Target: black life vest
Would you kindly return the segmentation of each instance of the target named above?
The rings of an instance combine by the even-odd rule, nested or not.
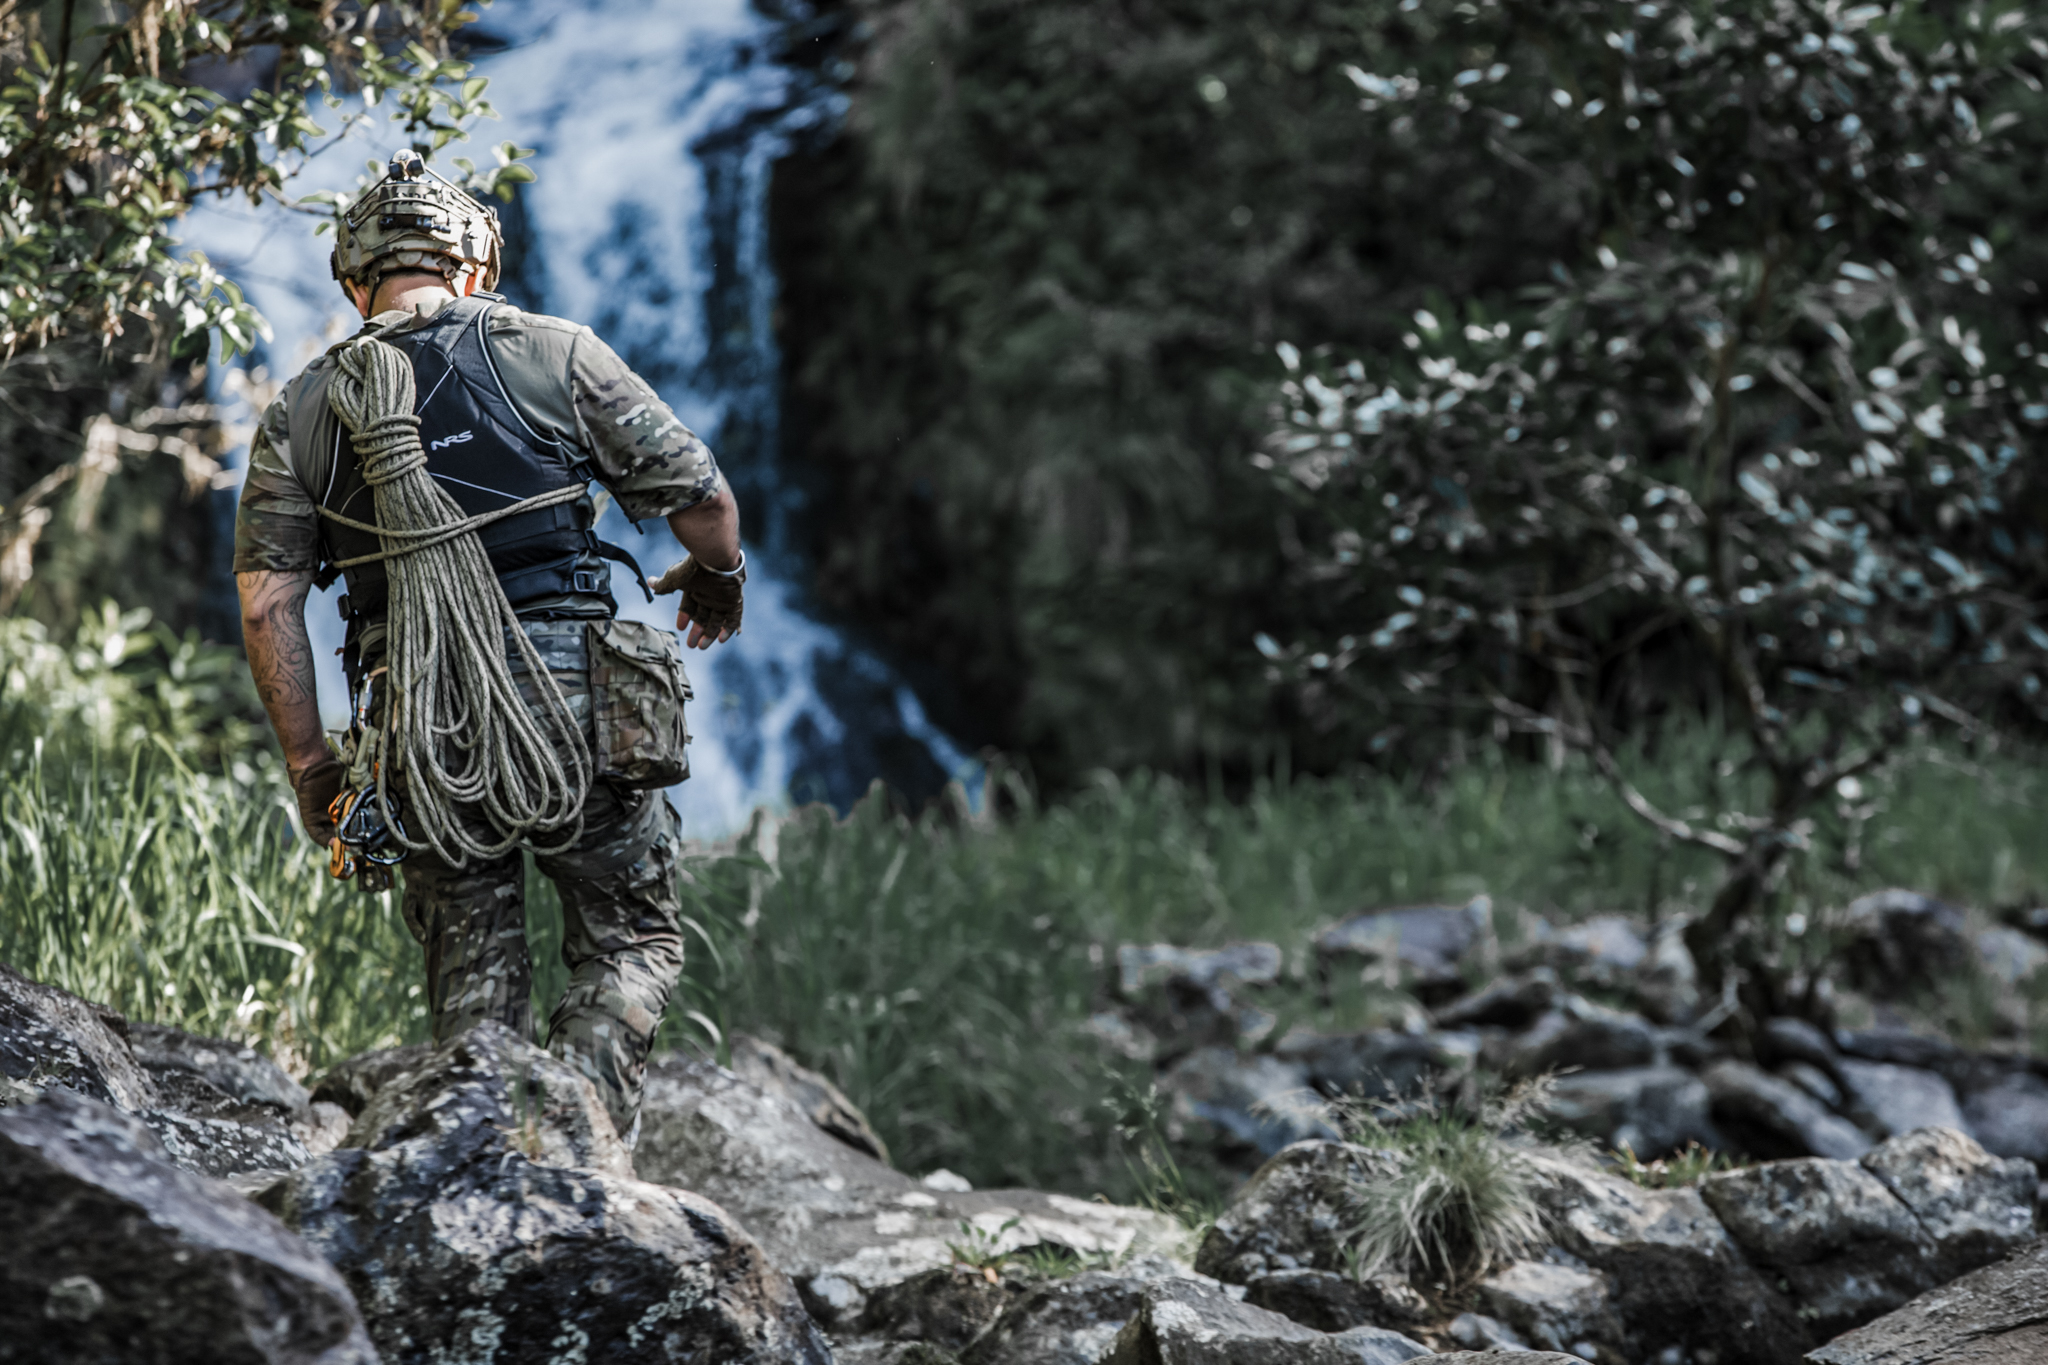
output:
[[[419,328],[383,339],[410,356],[414,367],[419,433],[430,474],[470,516],[495,510],[529,497],[590,481],[592,471],[580,451],[535,432],[511,401],[492,359],[486,328],[498,296],[478,295],[456,300]],[[571,596],[588,598],[589,614],[615,615],[607,558],[632,563],[631,556],[594,535],[595,504],[587,492],[581,499],[501,519],[477,533],[513,609],[547,598]],[[373,498],[341,423],[330,418],[336,444],[333,475],[320,501],[331,510],[362,522],[375,522]],[[384,617],[389,593],[385,562],[375,561],[341,570],[348,589],[342,613],[350,619],[352,640],[363,624]],[[321,519],[324,558],[328,564],[381,550],[377,536]],[[331,583],[331,567],[321,577]]]

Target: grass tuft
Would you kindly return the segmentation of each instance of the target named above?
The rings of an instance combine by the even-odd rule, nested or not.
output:
[[[1706,1148],[1693,1140],[1679,1154],[1645,1163],[1638,1159],[1632,1149],[1625,1143],[1610,1154],[1616,1172],[1639,1186],[1652,1189],[1666,1189],[1690,1186],[1718,1171],[1734,1169],[1743,1164],[1733,1157]]]
[[[1409,1102],[1398,1110],[1353,1103],[1338,1105],[1338,1120],[1349,1141],[1392,1153],[1393,1171],[1359,1178],[1351,1188],[1352,1223],[1346,1234],[1352,1270],[1360,1280],[1390,1269],[1453,1288],[1539,1243],[1544,1230],[1529,1163],[1506,1135],[1538,1117],[1548,1084],[1540,1078],[1478,1101],[1476,1112],[1432,1096]]]

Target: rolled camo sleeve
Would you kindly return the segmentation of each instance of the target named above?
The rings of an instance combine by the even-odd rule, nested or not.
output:
[[[600,480],[613,494],[623,512],[632,520],[658,518],[700,503],[717,491],[720,473],[710,451],[608,345],[586,329],[578,334],[571,356],[571,376],[576,414]]]
[[[233,570],[238,573],[263,571],[292,572],[318,569],[320,560],[318,518],[310,497],[289,465],[288,411],[282,398],[268,407],[251,442],[248,466],[238,505]]]

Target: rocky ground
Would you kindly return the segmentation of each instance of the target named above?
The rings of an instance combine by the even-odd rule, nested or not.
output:
[[[1104,1045],[1152,1061],[1186,1135],[1207,1135],[1257,1168],[1215,1222],[1198,1232],[1160,1214],[1030,1190],[977,1191],[949,1172],[906,1175],[846,1097],[765,1042],[739,1040],[732,1070],[673,1054],[653,1066],[638,1149],[626,1152],[585,1080],[504,1030],[350,1059],[305,1088],[255,1050],[136,1023],[0,969],[0,1362],[73,1362],[851,1362],[887,1365],[1143,1365],[1448,1362],[1512,1350],[1528,1360],[1622,1365],[1928,1365],[2048,1360],[2048,1253],[2036,1238],[2041,1162],[2048,1157],[2048,1079],[2022,1046],[1965,1048],[1895,1018],[1852,1019],[1857,991],[1879,1000],[1961,960],[2016,988],[2048,951],[1922,897],[1887,892],[1852,906],[1834,1017],[1771,1020],[1741,1058],[1719,1040],[1674,926],[1645,934],[1620,918],[1502,937],[1486,903],[1360,914],[1325,930],[1305,963],[1268,944],[1127,946],[1111,965],[1117,1004],[1094,1021]],[[1354,1191],[1397,1170],[1403,1153],[1350,1141],[1318,1096],[1403,1097],[1481,1070],[1511,1077],[1559,1071],[1550,1120],[1591,1140],[1514,1149],[1542,1214],[1543,1242],[1459,1285],[1353,1272]],[[1375,979],[1415,1003],[1395,1026],[1327,1034],[1279,1025],[1282,984]],[[1664,1189],[1598,1155],[1623,1143],[1645,1159],[1697,1142],[1766,1159]]]

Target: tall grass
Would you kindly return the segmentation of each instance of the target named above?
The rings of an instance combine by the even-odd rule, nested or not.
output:
[[[424,1035],[415,949],[389,894],[369,898],[326,877],[320,853],[297,834],[281,761],[248,741],[254,729],[232,696],[238,659],[141,629],[143,621],[109,614],[72,646],[59,649],[29,622],[0,621],[0,864],[0,962],[140,1020],[175,1024],[201,1033],[262,1040],[294,1068],[318,1067],[355,1051]]]
[[[872,798],[843,819],[816,807],[761,821],[734,847],[698,850],[688,859],[683,901],[694,928],[686,980],[665,1024],[665,1041],[712,1048],[736,1029],[763,1034],[832,1076],[864,1108],[907,1169],[951,1168],[979,1184],[1021,1183],[1132,1198],[1142,1183],[1128,1146],[1128,1096],[1146,1091],[1151,1074],[1089,1033],[1120,942],[1273,939],[1299,960],[1318,925],[1358,907],[1490,891],[1498,902],[1568,919],[1613,910],[1646,915],[1701,905],[1720,870],[1710,856],[1666,844],[1620,809],[1594,774],[1484,752],[1432,784],[1371,774],[1270,784],[1239,803],[1219,802],[1162,777],[1101,778],[1065,800],[1040,806],[1013,780],[1000,820],[944,808],[912,821]],[[0,622],[0,960],[134,1016],[268,1042],[309,1066],[425,1033],[419,956],[389,896],[366,897],[325,877],[317,852],[294,835],[283,772],[238,685],[240,658],[169,638],[114,612],[62,647],[20,622]],[[1856,868],[1841,862],[1846,825],[1831,813],[1784,906],[1820,908],[1881,884],[1907,884],[1978,906],[2021,902],[2048,892],[2048,790],[2027,755],[1963,761],[1934,752],[1870,787]],[[1711,729],[1676,729],[1627,761],[1647,792],[1670,809],[1723,808],[1725,747]],[[558,905],[537,876],[528,897],[541,1018],[560,988]],[[1283,1026],[1354,1027],[1365,1020],[1302,989],[1273,993]]]
[[[964,821],[939,812],[913,822],[874,798],[843,819],[809,808],[741,847],[752,858],[697,862],[685,897],[718,944],[718,958],[700,952],[689,970],[719,1027],[764,1033],[831,1075],[866,1109],[906,1169],[946,1166],[974,1180],[1131,1194],[1130,1163],[1119,1149],[1117,1096],[1144,1076],[1087,1032],[1088,1015],[1107,1004],[1109,968],[1119,942],[1159,940],[1201,945],[1241,938],[1270,938],[1300,961],[1315,928],[1354,908],[1490,891],[1498,902],[1569,920],[1596,912],[1663,913],[1702,906],[1720,871],[1712,856],[1662,841],[1619,807],[1597,776],[1572,763],[1557,770],[1487,752],[1436,785],[1372,775],[1271,785],[1241,804],[1216,803],[1161,777],[1104,778],[1067,800],[998,821]],[[1995,759],[1978,768],[1932,753],[1871,787],[1858,868],[1842,865],[1838,840],[1802,865],[1782,908],[1821,908],[1882,884],[1912,885],[1977,906],[2026,900],[2048,889],[2047,791],[2023,757]],[[1687,729],[1629,760],[1643,787],[1674,810],[1718,803],[1720,747],[1711,732]],[[1281,1021],[1331,1029],[1365,1021],[1335,1017],[1306,990],[1274,993]],[[671,1018],[672,1039],[702,1034]]]

